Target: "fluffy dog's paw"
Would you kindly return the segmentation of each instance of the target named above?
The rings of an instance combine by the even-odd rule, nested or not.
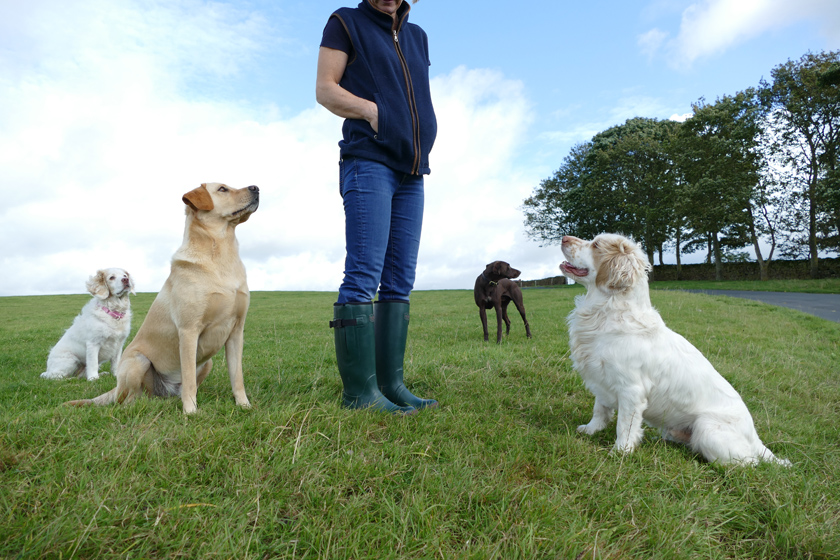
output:
[[[95,375],[88,376],[87,379],[89,381],[95,381],[99,379],[99,374],[93,374]]]
[[[588,435],[593,435],[599,430],[587,424],[577,426],[577,432]]]
[[[629,454],[634,451],[635,446],[629,444],[619,445],[617,442],[613,447],[610,452],[611,455],[620,455]]]

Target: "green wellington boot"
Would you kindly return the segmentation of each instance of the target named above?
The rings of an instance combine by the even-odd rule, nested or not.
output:
[[[361,304],[334,304],[334,320],[330,322],[330,327],[335,329],[335,346],[339,372],[343,385],[342,405],[346,408],[358,409],[371,408],[378,411],[402,414],[416,414],[416,410],[409,406],[398,406],[386,398],[377,387],[375,351],[374,347],[375,339],[372,302]]]
[[[401,301],[379,301],[374,304],[375,322],[375,340],[376,372],[379,388],[384,396],[400,406],[410,406],[417,409],[438,407],[437,400],[422,399],[412,394],[404,384],[404,373],[403,368],[409,320],[409,303]]]

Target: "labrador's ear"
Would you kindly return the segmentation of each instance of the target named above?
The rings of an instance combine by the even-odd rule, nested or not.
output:
[[[201,186],[183,195],[182,199],[184,203],[196,211],[202,210],[205,211],[211,210],[215,207],[211,196],[206,188],[206,184],[202,184]]]

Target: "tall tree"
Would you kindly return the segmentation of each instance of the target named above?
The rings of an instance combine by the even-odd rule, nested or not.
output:
[[[840,81],[838,67],[840,52],[824,52],[819,54],[808,53],[796,61],[789,61],[771,70],[772,82],[762,81],[762,93],[766,104],[770,108],[774,126],[779,131],[776,149],[784,156],[786,165],[795,172],[792,186],[802,198],[807,215],[807,241],[811,277],[818,277],[820,244],[837,251],[839,243],[832,243],[832,237],[840,238],[840,199],[837,176],[840,135]]]
[[[826,219],[821,226],[823,247],[840,253],[840,145],[838,145],[837,122],[833,121],[828,126],[834,128],[828,136],[835,140],[827,145],[821,162],[825,170],[825,176],[818,186],[817,194],[826,215]],[[819,85],[840,96],[840,62],[832,62],[822,70],[818,79]]]
[[[704,232],[711,243],[717,279],[722,279],[723,252],[727,248],[739,248],[752,242],[761,258],[753,217],[751,201],[755,188],[759,183],[760,155],[758,144],[761,133],[761,111],[753,89],[730,96],[725,96],[713,104],[708,104],[702,99],[693,105],[694,115],[681,125],[679,137],[675,142],[682,172],[685,179],[680,186],[678,209],[695,232]],[[754,233],[751,240],[747,232]]]
[[[564,235],[573,235],[581,237],[591,237],[605,230],[614,220],[612,208],[616,203],[593,191],[588,180],[587,155],[592,146],[589,142],[574,146],[552,178],[544,179],[534,191],[533,195],[524,201],[522,208],[525,214],[525,225],[527,237],[546,244],[559,243]]]
[[[595,192],[601,193],[611,200],[617,213],[611,229],[628,235],[641,242],[647,253],[649,260],[653,263],[654,252],[669,240],[674,215],[673,210],[674,195],[677,177],[673,162],[666,148],[679,123],[673,121],[642,118],[633,118],[596,135],[592,141],[592,146],[587,156],[590,181]]]
[[[636,118],[597,134],[590,142],[576,146],[551,178],[543,180],[532,196],[523,202],[526,232],[533,239],[550,244],[559,242],[565,234],[589,238],[603,232],[619,232],[636,238],[645,248],[652,263],[655,251],[669,241],[669,232],[673,219],[673,198],[675,179],[674,167],[664,146],[679,123],[654,119]]]

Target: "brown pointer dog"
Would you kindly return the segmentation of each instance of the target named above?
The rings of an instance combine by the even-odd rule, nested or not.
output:
[[[181,396],[184,413],[191,414],[197,411],[196,390],[212,369],[212,357],[224,346],[229,375],[236,404],[245,407],[251,407],[244,388],[242,362],[244,326],[250,298],[245,269],[239,255],[234,227],[246,221],[259,206],[259,188],[254,186],[235,190],[221,183],[207,183],[185,194],[182,201],[186,204],[186,222],[183,242],[172,258],[170,275],[154,301],[135,337],[125,350],[116,373],[116,388],[93,399],[69,402],[73,405],[131,403],[142,393],[152,396]]]
[[[531,333],[525,311],[522,293],[518,285],[510,280],[519,276],[521,272],[513,268],[507,263],[503,261],[495,261],[487,265],[483,273],[477,277],[474,288],[475,303],[479,307],[485,342],[489,340],[486,310],[494,308],[496,312],[497,324],[497,344],[502,341],[502,319],[506,325],[506,335],[510,332],[511,322],[506,311],[509,304],[512,300],[524,321],[527,337],[531,339]]]

